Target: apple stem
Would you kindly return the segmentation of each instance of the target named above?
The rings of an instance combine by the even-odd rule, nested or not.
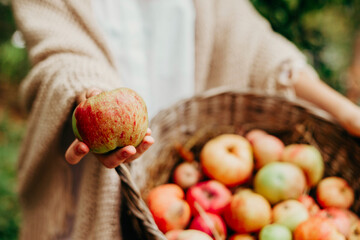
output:
[[[220,235],[214,226],[214,225],[207,213],[205,211],[198,202],[195,201],[194,204],[194,206],[199,213],[199,215],[203,218],[205,223],[209,228],[213,235],[215,239],[216,240],[222,240],[221,236]]]
[[[189,149],[185,148],[182,144],[179,143],[175,145],[175,149],[177,150],[181,157],[182,158],[187,162],[192,162],[196,159],[194,159],[194,155]]]

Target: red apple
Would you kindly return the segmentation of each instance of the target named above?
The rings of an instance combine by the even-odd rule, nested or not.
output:
[[[244,183],[251,177],[253,169],[253,156],[250,143],[242,136],[234,134],[223,134],[221,135],[209,140],[202,149],[200,155],[200,161],[205,174],[212,179],[218,180],[227,186],[235,186]]]
[[[237,233],[233,235],[228,239],[231,240],[256,240],[256,238],[250,234],[241,234]]]
[[[142,98],[133,90],[126,88],[121,88],[111,91],[103,92],[95,96],[93,96],[82,102],[77,106],[73,113],[72,124],[74,133],[77,138],[82,141],[95,153],[106,153],[115,149],[130,145],[137,146],[141,143],[147,131],[148,125],[148,121],[147,108]]]
[[[273,222],[279,224],[283,225],[287,227],[292,231],[294,231],[297,226],[301,223],[309,218],[309,214],[308,211],[304,205],[298,201],[296,200],[290,199],[281,202],[275,205],[272,210]]]
[[[275,204],[283,200],[292,199],[297,199],[300,195],[304,193],[306,188],[306,181],[305,176],[303,172],[299,167],[294,164],[286,162],[273,162],[268,164],[263,167],[255,174],[254,183],[254,190],[258,193],[265,197],[271,204]]]
[[[212,240],[212,238],[207,234],[203,232],[196,230],[190,229],[186,229],[188,230],[183,230],[174,232],[174,230],[170,231],[165,234],[165,237],[169,240]]]
[[[297,200],[303,204],[306,208],[308,211],[310,216],[312,216],[316,214],[316,213],[320,211],[320,207],[318,205],[315,201],[314,198],[309,195],[305,194],[302,194]]]
[[[294,240],[345,240],[345,236],[340,233],[336,228],[334,224],[328,219],[323,217],[317,216],[312,216],[310,218],[298,225],[294,232]]]
[[[284,148],[285,147],[283,142],[278,138],[272,135],[266,134],[268,135],[259,136],[255,138],[252,142],[253,152],[254,153],[255,165],[256,169],[259,169],[265,165],[271,162],[279,161],[282,155]]]
[[[256,193],[249,189],[242,189],[234,194],[230,203],[226,208],[223,214],[226,223],[228,227],[229,227],[238,233],[247,233],[259,231],[263,227],[271,222],[271,207],[268,201],[261,195]]]
[[[199,183],[191,187],[187,191],[186,196],[186,200],[190,206],[192,214],[197,216],[198,212],[195,203],[199,204],[204,211],[220,215],[223,211],[226,206],[230,202],[232,194],[230,190],[226,186],[219,182],[215,180],[207,180]]]
[[[184,199],[184,192],[178,185],[174,184],[164,184],[151,189],[147,197],[147,204],[149,209],[152,214],[157,225],[161,231],[165,233],[168,231],[175,229],[184,229],[188,224],[190,220],[191,216],[190,208],[188,204]]]
[[[307,179],[307,184],[311,187],[315,186],[322,178],[324,174],[324,168],[325,168],[323,159],[321,154],[318,149],[311,145],[305,144],[291,144],[286,146],[283,152],[281,159],[282,161],[289,162],[293,163],[299,166],[304,172]]]
[[[346,209],[350,208],[354,201],[354,192],[345,179],[334,176],[330,176],[332,177],[327,177],[321,180],[318,185],[316,191],[316,197],[318,202],[320,206],[324,208],[331,207],[346,208]]]
[[[327,218],[332,221],[340,233],[347,237],[350,232],[351,222],[350,216],[347,211],[339,208],[330,207],[332,208],[329,208],[323,209],[316,214],[316,216],[319,216]]]
[[[201,231],[207,234],[213,238],[217,239],[221,239],[225,240],[227,235],[227,231],[226,226],[223,220],[219,215],[211,213],[208,213],[204,212],[204,214],[198,215],[194,217],[190,224],[189,229],[193,229]],[[215,238],[216,234],[217,238]]]
[[[173,173],[172,178],[173,182],[178,185],[183,189],[187,189],[192,186],[199,182],[201,178],[201,172],[197,164],[192,162],[193,163],[187,162],[181,162],[175,169]]]
[[[259,137],[264,136],[269,134],[265,131],[260,129],[253,129],[249,131],[245,136],[245,137],[250,143],[252,145],[254,140]]]

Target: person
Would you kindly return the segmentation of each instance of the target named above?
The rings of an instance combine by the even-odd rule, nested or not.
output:
[[[32,69],[22,83],[20,90],[21,101],[25,109],[29,112],[28,127],[19,156],[18,174],[19,194],[23,216],[20,239],[121,239],[122,235],[120,211],[121,205],[120,191],[121,183],[115,171],[100,164],[110,160],[122,164],[135,160],[154,143],[150,129],[139,147],[127,146],[109,155],[93,155],[84,143],[74,139],[71,129],[71,114],[77,104],[87,98],[101,92],[124,86],[129,86],[139,92],[148,104],[150,117],[180,99],[223,85],[233,89],[260,89],[267,93],[301,98],[309,101],[328,112],[347,130],[352,134],[360,137],[360,109],[350,101],[323,83],[300,51],[290,42],[272,30],[270,25],[253,7],[250,2],[243,0],[160,0],[116,1],[106,0],[60,1],[42,0],[12,0],[17,25],[24,37],[32,65]]]

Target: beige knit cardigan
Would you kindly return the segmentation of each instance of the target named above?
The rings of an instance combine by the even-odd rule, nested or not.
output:
[[[12,2],[18,28],[24,35],[32,66],[31,70],[23,82],[20,91],[21,101],[28,114],[28,129],[19,155],[18,174],[18,187],[23,216],[20,239],[121,239],[120,221],[127,221],[119,217],[121,183],[115,171],[104,167],[90,154],[76,166],[70,166],[64,159],[64,152],[74,138],[70,125],[71,113],[75,106],[75,99],[78,94],[88,88],[94,87],[104,90],[114,89],[122,85],[116,71],[111,52],[107,47],[102,33],[93,17],[90,0],[13,0]],[[195,87],[197,93],[222,85],[237,89],[258,88],[268,92],[292,94],[290,81],[295,77],[294,63],[304,62],[304,56],[289,42],[277,34],[273,33],[269,25],[246,0],[194,0],[196,11],[196,32]],[[138,169],[132,169],[132,173],[136,175],[145,174],[146,170],[141,168],[141,164],[136,164]],[[285,72],[285,80],[278,77]]]

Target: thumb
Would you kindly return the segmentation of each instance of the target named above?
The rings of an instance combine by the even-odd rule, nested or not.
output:
[[[65,158],[68,163],[72,164],[76,164],[89,152],[89,148],[88,147],[85,143],[81,142],[77,139],[76,140],[75,139],[71,145],[70,145],[65,154]]]

